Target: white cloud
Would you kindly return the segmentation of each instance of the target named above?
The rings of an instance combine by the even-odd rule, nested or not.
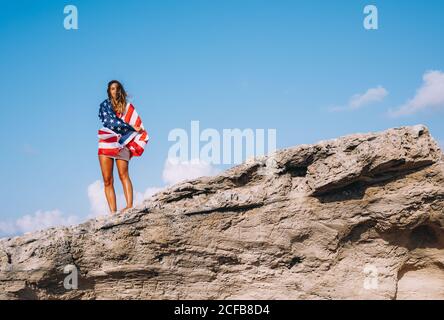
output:
[[[197,178],[203,176],[207,176],[216,174],[219,172],[212,166],[202,161],[197,160],[181,162],[177,159],[173,158],[169,158],[165,161],[162,176],[165,186],[161,186],[147,187],[144,192],[133,191],[133,207],[143,203],[143,201],[149,198],[156,193],[171,185],[175,184],[184,180]],[[87,218],[93,218],[103,216],[109,214],[109,207],[105,196],[103,182],[99,180],[97,180],[88,186],[87,191],[90,204],[90,212]],[[117,209],[120,210],[126,206],[126,200],[123,193],[116,194]]]
[[[83,220],[108,215],[109,210],[104,191],[103,181],[97,180],[87,186],[87,193],[90,204],[90,213],[85,217],[81,218],[75,215],[68,216],[64,214],[59,210],[45,211],[39,210],[31,215],[26,215],[20,218],[15,221],[9,222],[0,221],[0,236],[11,236],[62,225],[71,225],[81,223]],[[165,186],[157,187],[148,187],[143,192],[133,191],[133,206],[137,206],[156,193],[171,185],[187,179],[191,179],[203,176],[213,175],[219,172],[209,164],[200,161],[180,162],[176,159],[166,159],[162,175]],[[126,206],[126,202],[123,192],[115,195],[119,210]]]
[[[2,236],[15,235],[44,229],[57,226],[67,226],[79,223],[78,217],[74,215],[68,215],[63,214],[60,210],[56,209],[55,210],[45,211],[39,210],[32,214],[26,215],[12,222],[0,222],[0,235]]]
[[[37,149],[35,147],[28,143],[24,143],[22,147],[22,152],[28,155],[35,155],[39,153]]]
[[[89,217],[96,217],[104,215],[108,213],[108,205],[105,196],[103,184],[100,180],[96,180],[96,181],[90,184],[87,188],[87,192],[90,204],[90,212]]]
[[[143,194],[141,193],[137,193],[138,197],[136,197],[136,203],[142,203],[143,201],[144,200],[149,198],[156,193],[164,189],[164,187],[150,187],[146,189]]]
[[[349,100],[348,104],[346,106],[338,107],[334,107],[330,108],[330,111],[346,111],[355,110],[360,108],[366,105],[377,102],[381,102],[388,94],[387,90],[381,86],[376,87],[368,89],[365,93],[361,94],[356,94],[352,96]]]
[[[90,204],[90,212],[87,218],[93,218],[108,215],[109,213],[109,209],[107,201],[105,195],[103,181],[97,180],[88,186],[87,191]],[[163,189],[162,187],[148,187],[144,192],[140,192],[133,190],[133,206],[137,206],[150,197],[155,193]],[[116,195],[117,209],[120,210],[126,206],[126,201],[124,193],[117,193]]]
[[[0,221],[0,237],[8,236],[9,235],[13,235],[17,233],[17,229],[14,222],[8,222]]]
[[[56,209],[55,210],[45,211],[39,210],[32,214],[21,217],[14,221],[0,221],[0,237],[15,236],[34,231],[46,229],[51,227],[75,225],[84,221],[84,220],[106,215],[109,214],[108,209],[108,205],[104,193],[103,182],[97,180],[88,186],[87,191],[90,204],[90,213],[86,216],[81,217],[76,215],[67,215]],[[134,192],[133,198],[134,196],[133,204],[136,205],[140,204],[146,199],[158,191],[162,190],[164,188],[151,187],[142,192]],[[126,204],[124,194],[116,194],[117,202],[120,206],[119,209],[123,208]]]
[[[39,210],[32,215],[26,215],[16,221],[16,224],[19,229],[24,232],[30,232],[38,230],[44,229],[55,226],[70,225],[77,223],[78,218],[74,215],[68,216],[65,215],[60,211],[56,209],[51,211],[43,211]]]
[[[199,160],[185,161],[181,161],[176,158],[167,158],[164,164],[164,168],[162,174],[162,178],[165,185],[148,187],[143,192],[133,191],[133,207],[143,203],[143,201],[151,197],[151,196],[167,187],[185,180],[197,178],[203,176],[210,176],[218,173],[219,171],[210,164],[204,162]],[[98,180],[88,186],[88,196],[90,203],[90,213],[88,217],[92,218],[100,216],[107,215],[109,212],[107,201],[105,196],[103,182]],[[126,206],[126,202],[123,192],[116,195],[118,211]]]
[[[349,105],[351,109],[356,109],[374,102],[379,102],[383,100],[388,94],[388,91],[384,88],[381,86],[377,86],[379,87],[369,89],[363,94],[357,94],[353,96],[350,100]]]
[[[432,108],[440,108],[444,107],[444,73],[440,71],[427,71],[423,76],[423,82],[421,86],[417,91],[414,97],[406,102],[405,104],[399,107],[394,110],[389,110],[389,115],[394,116],[400,116],[413,114],[419,111]]]
[[[205,162],[198,159],[194,159],[190,161],[180,161],[175,158],[168,158],[165,162],[163,173],[162,175],[164,182],[170,185],[175,184],[184,180],[197,178],[203,176],[209,176],[217,174],[219,171],[210,164]]]

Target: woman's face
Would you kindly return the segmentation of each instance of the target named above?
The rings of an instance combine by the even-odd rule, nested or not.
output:
[[[110,87],[110,92],[113,99],[116,99],[117,95],[118,84],[117,83],[113,83]]]

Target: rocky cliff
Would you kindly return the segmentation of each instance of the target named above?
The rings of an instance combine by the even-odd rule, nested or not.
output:
[[[419,126],[389,129],[380,133],[356,134],[312,145],[304,145],[280,150],[266,157],[257,158],[232,168],[217,176],[185,181],[158,193],[128,213],[94,220],[70,228],[55,228],[19,237],[0,240],[0,299],[285,299],[371,299],[444,298],[444,173],[443,154],[425,126]],[[73,290],[64,288],[66,265],[73,265],[78,271],[78,288]]]

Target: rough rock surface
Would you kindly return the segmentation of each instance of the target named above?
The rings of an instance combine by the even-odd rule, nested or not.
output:
[[[0,298],[5,299],[392,299],[431,298],[444,299],[444,174],[443,153],[423,125],[386,130],[380,133],[356,134],[329,141],[279,150],[269,156],[257,158],[232,168],[216,176],[189,180],[161,191],[127,214],[92,220],[77,226],[51,229],[0,241]],[[63,286],[65,265],[75,265],[78,270],[78,290],[68,290]]]

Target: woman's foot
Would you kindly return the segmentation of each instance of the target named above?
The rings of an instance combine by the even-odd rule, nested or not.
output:
[[[134,207],[131,206],[127,206],[121,210],[121,213],[124,213],[130,209]]]

